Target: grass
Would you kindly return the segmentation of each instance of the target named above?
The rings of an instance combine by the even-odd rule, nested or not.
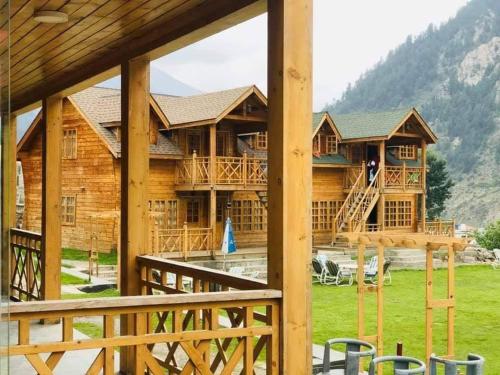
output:
[[[95,338],[94,339],[103,337],[103,330],[102,325],[96,324],[97,323],[85,322],[75,322],[73,326],[77,330],[91,338]]]
[[[500,361],[498,361],[498,334],[500,327],[500,271],[495,271],[489,266],[465,266],[456,268],[456,313],[455,326],[456,358],[464,358],[470,352],[482,355],[486,358],[485,374],[500,374]],[[395,354],[396,343],[401,340],[404,345],[404,354],[424,359],[425,333],[424,329],[425,317],[425,271],[392,271],[393,285],[384,287],[384,354]],[[337,337],[357,337],[357,302],[356,287],[338,287],[313,284],[313,342],[322,345],[327,339]],[[439,355],[446,352],[446,336],[447,322],[445,309],[434,312],[434,352]],[[370,293],[366,300],[367,334],[374,334],[376,317],[375,294]],[[434,298],[446,298],[446,270],[434,271]]]
[[[67,294],[62,294],[62,299],[76,299],[95,298],[100,298],[117,297],[121,295],[117,289],[107,289],[101,292],[89,293]]]
[[[78,285],[87,284],[89,283],[87,279],[83,279],[63,272],[61,274],[61,281],[62,285]]]
[[[68,248],[62,248],[62,260],[69,260],[88,261],[88,252],[83,250]],[[117,251],[112,251],[109,253],[99,253],[98,262],[101,265],[117,265]]]

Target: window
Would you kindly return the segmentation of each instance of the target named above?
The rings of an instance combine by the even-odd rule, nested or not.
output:
[[[199,155],[201,155],[201,144],[202,142],[201,133],[196,131],[196,132],[190,131],[192,132],[188,132],[187,137],[187,150],[188,154],[192,154],[195,152]]]
[[[312,149],[313,153],[320,153],[320,136],[318,133],[313,139],[313,145]]]
[[[266,150],[267,148],[267,132],[260,132],[262,133],[258,133],[255,137],[255,149],[260,150]]]
[[[177,200],[164,200],[158,199],[156,200],[149,201],[149,211],[153,216],[156,224],[160,229],[164,229],[177,228],[177,217],[178,213],[177,208]]]
[[[231,217],[233,225],[233,229],[236,231],[264,231],[267,227],[267,211],[260,201],[256,200],[237,200],[232,202]]]
[[[224,198],[224,200],[217,200],[216,207],[216,220],[217,222],[221,222],[225,221],[226,215],[225,211],[227,206],[227,202]]]
[[[62,196],[61,209],[62,213],[61,222],[64,225],[76,225],[76,195],[71,196]]]
[[[385,219],[384,223],[386,228],[407,228],[412,226],[412,201],[385,201]]]
[[[62,159],[77,159],[77,133],[76,129],[63,129],[63,140]]]
[[[197,199],[187,200],[186,222],[191,223],[199,223],[200,219],[200,214],[201,204],[200,200]]]
[[[326,154],[337,154],[337,139],[336,135],[327,135],[326,138]]]
[[[403,146],[399,146],[398,151],[398,155],[400,160],[416,160],[417,158],[417,149],[416,145],[405,145]]]
[[[360,145],[351,145],[350,148],[351,155],[351,159],[352,163],[357,164],[361,163],[362,159],[362,150]]]
[[[216,137],[216,155],[219,156],[224,156],[228,155],[228,148],[229,150],[228,143],[229,136],[228,132],[217,132]]]
[[[312,222],[313,224],[312,229],[317,231],[326,230],[331,230],[333,222],[335,217],[342,205],[344,201],[332,200],[328,200],[324,201],[312,201]]]

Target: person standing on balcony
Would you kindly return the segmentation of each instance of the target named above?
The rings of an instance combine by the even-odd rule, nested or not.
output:
[[[370,184],[373,180],[376,172],[376,161],[373,159],[371,159],[368,163],[367,165],[368,169],[368,181]]]

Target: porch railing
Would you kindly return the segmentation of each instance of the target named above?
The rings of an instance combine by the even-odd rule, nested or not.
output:
[[[449,220],[438,219],[434,220],[425,222],[425,234],[455,237],[455,220]],[[418,223],[418,228],[419,232],[422,232],[422,223],[421,219]]]
[[[91,364],[81,368],[83,362],[74,362],[74,373],[102,374],[115,374],[118,370],[114,357],[116,348],[127,349],[127,354],[133,364],[131,371],[136,374],[151,373],[155,374],[176,373],[237,373],[253,374],[254,368],[265,367],[266,374],[277,374],[279,363],[279,304],[281,292],[274,290],[254,290],[191,294],[135,296],[112,298],[54,301],[38,301],[10,305],[10,314],[4,317],[18,326],[18,341],[0,349],[0,355],[24,356],[38,374],[52,374],[65,354],[74,351],[93,351],[98,353]],[[74,322],[81,318],[86,319],[90,317],[102,320],[102,337],[83,339],[73,337]],[[62,320],[62,338],[32,337],[30,320]],[[117,334],[115,328],[124,318],[134,326],[134,333],[130,335]],[[49,353],[48,357],[42,357],[41,353]],[[229,325],[224,324],[225,319],[231,321]],[[266,313],[258,314],[262,310]]]
[[[150,244],[151,254],[156,255],[163,253],[174,252],[181,252],[185,258],[189,257],[190,253],[194,251],[204,251],[211,250],[212,232],[211,228],[190,228],[185,224],[182,228],[170,229],[159,229],[157,225],[153,225],[150,232]]]
[[[423,189],[423,167],[406,167],[406,165],[402,166],[386,166],[384,175],[385,177],[385,188],[395,188],[404,190],[409,189]]]
[[[343,184],[344,189],[350,189],[355,185],[357,181],[359,176],[364,170],[363,166],[356,166],[354,167],[349,167],[345,169]]]
[[[10,280],[11,298],[21,301],[25,301],[42,300],[42,295],[41,289],[42,281],[42,270],[41,247],[42,238],[41,234],[20,229],[10,229],[10,246],[11,276]]]
[[[177,165],[176,180],[176,184],[207,184],[211,183],[228,185],[232,184],[245,185],[267,185],[267,173],[266,175],[267,161],[265,158],[257,158],[244,156],[240,157],[224,157],[220,156],[216,157],[214,169],[215,173],[213,180],[211,177],[210,157],[198,157],[194,153],[192,157],[180,160]]]

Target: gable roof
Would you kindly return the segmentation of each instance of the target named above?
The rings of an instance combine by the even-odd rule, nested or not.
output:
[[[257,87],[253,85],[226,90],[191,96],[181,97],[153,94],[152,95],[161,110],[165,115],[168,121],[171,126],[189,125],[200,125],[218,122],[224,116],[232,110],[250,95],[255,94],[265,106],[267,103],[267,99]]]
[[[313,139],[314,137],[324,123],[327,122],[330,126],[332,130],[341,141],[341,137],[342,138],[340,133],[336,127],[331,116],[328,112],[324,111],[325,112],[314,112],[312,118],[312,135]]]
[[[95,132],[115,158],[121,156],[121,144],[117,139],[110,129],[105,127],[104,124],[121,122],[121,98],[120,90],[107,88],[95,87],[91,87],[65,98],[70,101]],[[164,135],[159,133],[157,144],[150,145],[150,152],[151,156],[181,157],[183,155],[180,149],[169,139]],[[22,148],[41,121],[41,116],[37,116],[30,126],[25,135],[18,144],[18,151]]]
[[[347,140],[367,138],[374,138],[389,139],[398,128],[408,119],[409,119],[413,114],[424,130],[430,142],[435,143],[437,138],[430,128],[416,110],[415,108],[401,108],[395,110],[380,112],[372,112],[345,114],[330,114],[336,127],[340,132],[342,139]]]

